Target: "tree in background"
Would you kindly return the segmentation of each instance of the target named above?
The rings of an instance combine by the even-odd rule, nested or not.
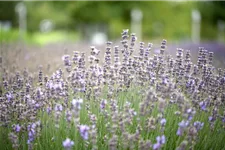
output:
[[[11,22],[13,26],[17,26],[18,25],[15,12],[15,7],[17,2],[15,1],[0,1],[0,21],[9,21]]]
[[[214,39],[217,38],[217,26],[218,20],[222,20],[225,21],[225,2],[223,1],[207,1],[203,2],[198,2],[198,7],[201,12],[202,16],[202,28],[201,33],[202,38],[210,40],[210,39]]]

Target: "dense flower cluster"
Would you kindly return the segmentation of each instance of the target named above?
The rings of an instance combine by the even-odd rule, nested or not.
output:
[[[158,150],[164,148],[181,150],[188,149],[194,149],[199,140],[200,133],[204,128],[213,132],[224,130],[225,126],[225,112],[224,108],[225,96],[225,71],[221,69],[216,69],[213,65],[213,53],[208,51],[202,47],[199,48],[199,53],[197,63],[195,65],[191,59],[190,50],[177,49],[175,58],[168,54],[166,50],[167,41],[163,39],[158,53],[153,52],[153,43],[146,44],[143,42],[137,43],[137,37],[133,33],[129,36],[129,30],[123,30],[121,45],[113,47],[113,42],[106,42],[105,53],[93,46],[90,49],[90,55],[86,58],[86,53],[79,51],[74,51],[73,56],[65,54],[62,58],[65,69],[60,68],[50,75],[44,74],[43,67],[39,67],[38,73],[34,74],[29,73],[27,68],[20,72],[10,73],[6,69],[2,68],[2,57],[0,57],[1,73],[0,118],[0,127],[7,130],[9,129],[8,136],[14,149],[23,149],[23,144],[19,141],[25,137],[28,145],[28,149],[36,149],[37,144],[36,141],[43,142],[42,138],[46,138],[47,141],[52,141],[53,145],[60,141],[62,148],[69,150],[75,147],[79,149],[91,149],[95,150],[104,148],[113,150],[120,149],[139,149],[144,150],[151,149]],[[175,143],[170,144],[171,137],[178,139]],[[99,56],[102,52],[104,57]],[[165,146],[172,145],[171,148]],[[203,117],[207,118],[205,122]]]

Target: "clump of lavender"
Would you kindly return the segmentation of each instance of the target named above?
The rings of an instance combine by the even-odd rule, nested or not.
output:
[[[68,134],[72,135],[75,141],[80,136],[82,140],[76,143],[76,148],[81,149],[83,148],[97,150],[95,149],[161,149],[165,146],[169,145],[172,149],[183,150],[188,148],[193,150],[198,142],[201,142],[203,126],[206,133],[210,134],[217,131],[224,132],[219,127],[225,127],[225,112],[223,108],[225,97],[225,71],[221,69],[216,69],[213,65],[213,58],[214,54],[201,47],[199,49],[197,64],[193,63],[190,51],[178,47],[175,58],[168,54],[166,40],[162,41],[158,53],[155,53],[153,44],[138,41],[134,33],[129,34],[129,30],[123,30],[121,42],[122,48],[109,41],[106,44],[103,60],[101,62],[101,49],[91,45],[88,57],[85,52],[77,51],[73,51],[73,56],[67,55],[63,55],[64,68],[59,68],[52,73],[52,75],[46,74],[44,67],[39,67],[36,73],[31,73],[26,69],[20,71],[15,68],[11,72],[3,68],[0,74],[1,79],[0,94],[0,129],[11,127],[8,136],[14,149],[19,149],[22,145],[20,139],[27,137],[26,141],[29,149],[35,149],[43,144],[47,148],[55,145],[57,140],[64,134],[70,137]],[[71,150],[75,144],[71,139],[67,138],[61,143],[64,149]],[[42,139],[52,142],[38,144]],[[207,122],[202,119],[209,114]],[[156,137],[156,142],[152,143],[155,137],[154,135],[162,135]],[[0,65],[3,63],[0,58]],[[52,140],[48,139],[49,137],[53,137]],[[84,62],[88,60],[89,63]]]

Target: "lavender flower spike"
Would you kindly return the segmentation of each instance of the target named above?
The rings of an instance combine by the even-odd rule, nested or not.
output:
[[[67,137],[65,141],[63,141],[62,145],[63,143],[63,147],[67,150],[70,150],[74,144],[75,143],[68,138]]]
[[[106,100],[102,100],[100,104],[100,108],[102,109],[105,109],[107,102]]]
[[[189,121],[185,121],[183,119],[179,124],[178,123],[179,127],[176,134],[179,136],[183,136],[182,135],[186,127],[188,127],[189,123]]]
[[[163,136],[158,136],[156,137],[157,143],[156,142],[153,146],[153,150],[158,150],[163,146],[161,145],[165,144],[166,140],[165,135],[161,135]]]
[[[88,132],[90,128],[86,125],[80,125],[79,130],[80,130],[80,134],[84,140],[88,140]]]

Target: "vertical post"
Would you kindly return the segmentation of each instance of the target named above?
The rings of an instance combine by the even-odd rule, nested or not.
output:
[[[199,43],[200,41],[200,37],[201,23],[201,15],[199,11],[197,10],[192,10],[192,41],[195,43]]]
[[[224,42],[225,38],[224,36],[225,32],[225,22],[222,20],[218,20],[217,24],[218,28],[218,41],[223,42]]]
[[[26,32],[27,24],[26,25],[27,21],[26,19],[27,11],[25,4],[22,2],[20,2],[16,5],[15,10],[18,15],[19,21],[19,30],[20,38],[23,39],[24,39],[24,36]]]
[[[131,31],[132,33],[136,33],[136,35],[139,39],[139,41],[141,41],[142,35],[142,21],[143,15],[141,10],[137,9],[133,9],[131,12]]]

